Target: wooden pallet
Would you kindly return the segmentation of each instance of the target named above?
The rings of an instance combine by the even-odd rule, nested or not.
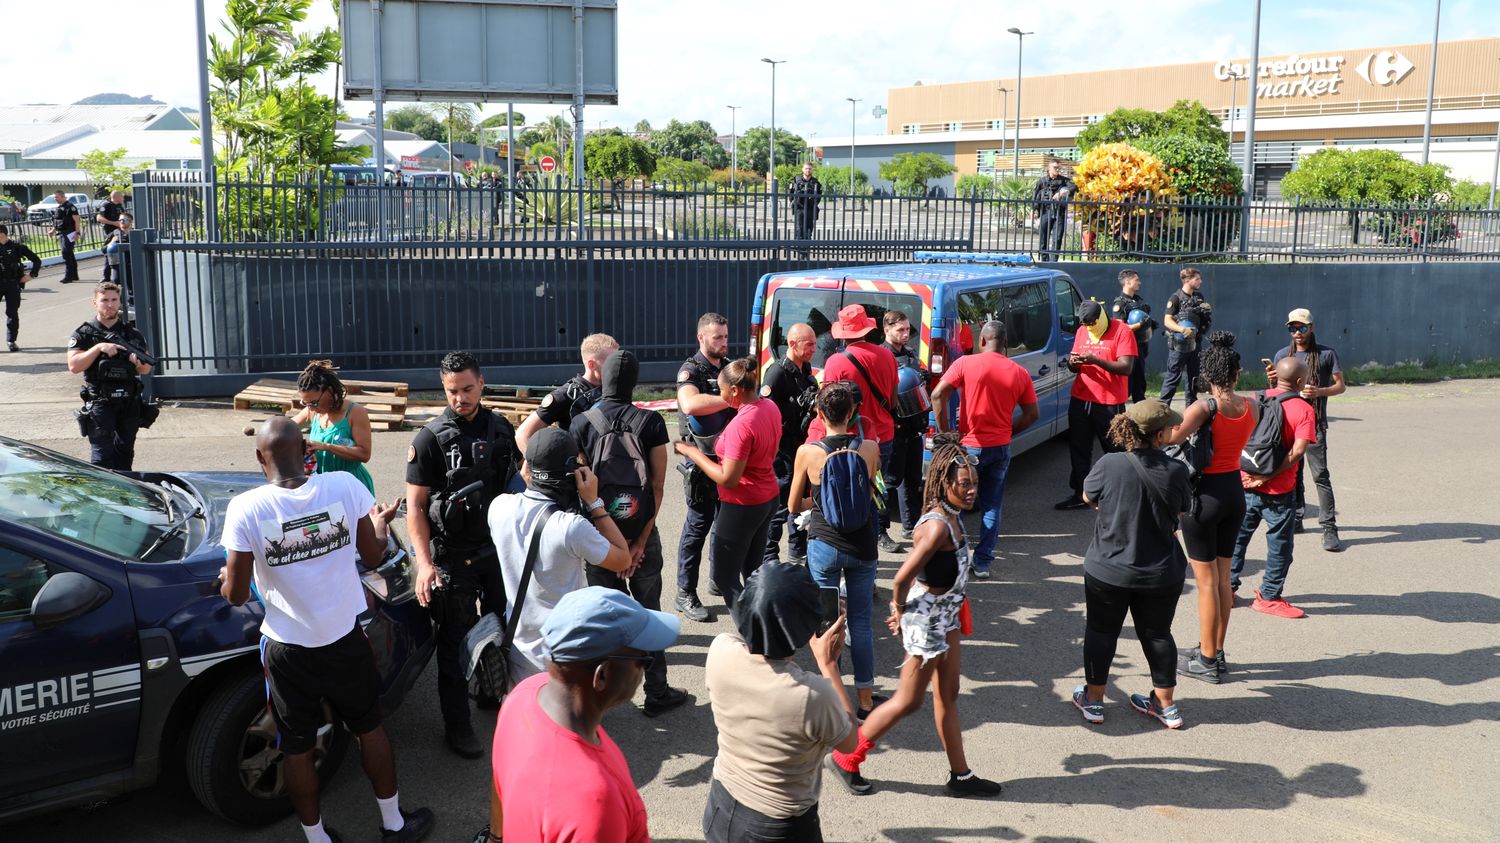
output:
[[[499,384],[486,384],[484,388],[485,397],[532,399],[538,399],[550,392],[554,387]]]
[[[497,411],[515,427],[519,427],[525,420],[540,404],[540,398],[522,397],[493,397],[486,395],[481,400],[482,406]],[[406,420],[409,426],[418,427],[424,425],[442,413],[447,404],[441,400],[414,400],[409,403],[406,413]]]
[[[351,380],[343,382],[349,396],[357,396],[356,402],[365,408],[369,416],[372,429],[388,431],[401,429],[405,421],[409,389],[407,383]],[[250,385],[234,397],[234,409],[242,410],[258,407],[275,407],[285,414],[291,414],[296,407],[299,394],[295,382],[275,379],[262,379]]]

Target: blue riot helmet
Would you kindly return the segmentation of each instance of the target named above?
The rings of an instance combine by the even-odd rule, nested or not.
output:
[[[931,405],[926,383],[926,377],[920,370],[910,367],[901,367],[898,371],[898,382],[893,416],[904,420],[920,416],[926,416],[930,409]]]
[[[1136,308],[1131,310],[1127,316],[1126,323],[1134,330],[1140,330],[1140,326],[1147,325],[1143,332],[1138,335],[1145,341],[1150,340],[1154,334],[1154,330],[1149,326],[1150,321],[1150,315],[1144,310],[1140,308]]]

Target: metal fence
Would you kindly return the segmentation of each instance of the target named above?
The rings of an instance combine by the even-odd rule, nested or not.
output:
[[[229,181],[210,188],[189,176],[151,172],[135,198],[163,241],[249,244],[404,243],[441,251],[478,248],[485,254],[536,255],[538,248],[588,248],[626,254],[688,250],[783,253],[822,258],[903,259],[912,248],[1016,252],[1051,260],[1274,261],[1495,259],[1500,256],[1500,211],[1440,204],[1312,204],[1289,201],[1253,201],[1138,197],[1123,201],[1081,199],[1063,204],[982,195],[918,197],[825,192],[810,237],[798,239],[794,208],[786,197],[773,197],[763,184],[681,186],[640,182],[571,184],[526,182],[514,188],[346,185],[322,179],[297,184]],[[1040,241],[1044,221],[1063,218],[1059,249]],[[209,233],[203,209],[216,196],[217,231]]]
[[[49,219],[3,222],[9,233],[10,239],[25,244],[44,260],[61,256],[61,244],[53,229],[53,221]],[[102,249],[109,231],[90,217],[83,219],[78,238],[74,245],[75,253],[83,253]]]

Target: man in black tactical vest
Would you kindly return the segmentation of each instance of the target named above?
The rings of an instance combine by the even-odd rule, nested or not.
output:
[[[416,593],[418,601],[429,609],[437,629],[438,692],[447,745],[458,755],[472,760],[484,756],[484,746],[474,732],[470,716],[467,681],[463,664],[465,636],[483,614],[493,612],[505,618],[505,595],[501,573],[487,523],[489,503],[504,490],[519,466],[513,426],[497,413],[481,405],[484,381],[477,358],[465,351],[447,353],[440,363],[440,376],[448,404],[443,414],[418,432],[407,454],[406,491],[409,535],[416,566]],[[498,701],[481,699],[479,704],[498,706]]]
[[[906,417],[893,416],[896,429],[889,469],[886,476],[886,507],[882,516],[878,544],[880,551],[889,553],[899,551],[899,546],[889,532],[890,521],[899,519],[902,539],[911,539],[916,522],[922,514],[922,490],[924,469],[925,435],[928,424],[928,413]],[[900,310],[889,310],[882,317],[885,345],[895,357],[898,369],[909,368],[922,372],[925,383],[926,372],[920,361],[918,348],[911,342],[912,326],[909,315]]]
[[[584,413],[601,400],[601,374],[604,363],[619,347],[618,341],[606,334],[597,333],[584,337],[580,349],[585,372],[574,376],[544,397],[536,410],[524,420],[517,433],[516,442],[519,453],[526,454],[529,439],[538,431],[552,424],[564,430],[570,430],[573,418]]]
[[[7,226],[0,224],[0,298],[4,298],[6,323],[6,341],[10,352],[18,352],[19,310],[22,290],[29,281],[36,277],[42,265],[39,257],[24,244],[10,240]],[[27,260],[31,265],[29,273],[23,265]]]
[[[93,299],[96,318],[79,326],[70,337],[66,364],[71,373],[84,375],[85,384],[80,393],[84,404],[78,415],[80,430],[91,442],[91,463],[101,467],[121,471],[132,471],[136,436],[140,428],[149,428],[159,412],[156,405],[144,403],[141,376],[150,373],[155,362],[147,352],[145,339],[133,325],[121,317],[120,285],[104,282],[97,285]]]
[[[679,436],[684,441],[694,442],[707,453],[712,454],[712,441],[735,413],[719,395],[718,376],[725,364],[728,348],[728,319],[720,314],[709,312],[700,317],[697,329],[698,351],[684,362],[677,375],[677,398],[679,413]],[[686,618],[706,623],[712,618],[696,593],[703,550],[718,510],[717,485],[690,461],[685,460],[677,468],[682,474],[688,512],[680,536],[676,607]]]
[[[1117,278],[1121,286],[1121,292],[1112,303],[1109,319],[1130,325],[1129,316],[1133,310],[1142,310],[1147,317],[1137,324],[1130,326],[1135,336],[1138,353],[1128,381],[1131,403],[1144,401],[1146,388],[1146,361],[1149,349],[1149,343],[1156,325],[1154,319],[1150,318],[1151,306],[1138,294],[1142,284],[1137,271],[1126,269],[1119,272]]]
[[[816,332],[806,323],[796,323],[786,331],[787,352],[772,363],[765,374],[761,395],[772,400],[780,410],[783,428],[774,467],[780,490],[778,506],[770,522],[764,559],[766,563],[778,563],[782,527],[786,524],[788,535],[788,555],[791,561],[806,563],[808,536],[806,531],[797,527],[789,512],[788,499],[791,477],[797,449],[806,442],[808,426],[815,411],[814,406],[818,386],[812,372],[811,361],[816,349]]]

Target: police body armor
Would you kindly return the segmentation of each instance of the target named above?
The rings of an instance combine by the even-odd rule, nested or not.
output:
[[[109,402],[133,399],[141,394],[143,385],[130,360],[128,352],[119,352],[112,356],[101,354],[85,373],[85,385],[81,391],[81,397],[86,402],[104,401]],[[130,344],[128,340],[115,330],[104,329],[96,322],[89,322],[80,327],[92,340],[91,346],[107,342],[111,343]],[[117,327],[125,326],[123,320]]]
[[[705,416],[691,416],[678,412],[679,440],[693,443],[708,456],[716,458],[714,447],[717,438],[727,423],[726,413],[721,412]],[[690,460],[685,459],[676,467],[683,476],[684,488],[687,502],[691,505],[718,500],[717,485]],[[686,361],[686,365],[692,366],[704,382],[703,390],[705,394],[718,396],[720,392],[716,373],[702,364],[695,355]]]
[[[494,411],[483,409],[488,415],[488,427],[484,439],[473,438],[460,431],[457,419],[451,412],[446,412],[427,425],[437,441],[439,452],[446,455],[456,447],[470,464],[447,470],[445,488],[432,494],[427,512],[433,533],[433,558],[441,557],[445,549],[462,545],[469,533],[485,524],[490,501],[506,487],[515,471],[510,450],[504,441],[507,437]]]

